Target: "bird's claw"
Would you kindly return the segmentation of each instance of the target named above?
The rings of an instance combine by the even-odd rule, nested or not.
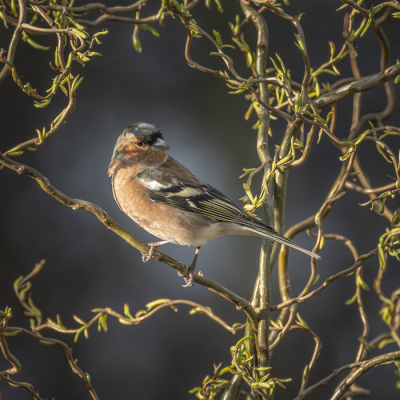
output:
[[[183,277],[186,283],[185,285],[182,285],[182,287],[189,287],[194,286],[193,280],[194,282],[194,276],[193,272],[195,267],[196,266],[192,265],[188,267],[185,267],[188,273],[188,277],[184,276]]]
[[[142,253],[142,259],[143,263],[145,263],[152,259],[157,248],[159,244],[160,243],[149,243],[148,245],[150,246],[150,250],[148,254]]]
[[[142,253],[142,259],[143,263],[145,263],[151,260],[152,256],[150,256],[144,253]]]

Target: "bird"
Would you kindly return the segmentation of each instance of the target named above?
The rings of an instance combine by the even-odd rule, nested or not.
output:
[[[222,193],[200,179],[177,161],[165,153],[169,148],[160,129],[150,123],[138,122],[126,128],[117,139],[107,173],[111,179],[113,195],[120,209],[138,225],[161,240],[149,243],[150,249],[148,255],[142,254],[143,261],[147,262],[152,258],[158,246],[169,243],[196,248],[193,260],[187,270],[186,287],[193,284],[193,273],[201,246],[218,237],[230,234],[259,236],[296,249],[316,259],[321,259],[318,255],[302,247],[298,244],[277,233],[273,228],[245,213]]]

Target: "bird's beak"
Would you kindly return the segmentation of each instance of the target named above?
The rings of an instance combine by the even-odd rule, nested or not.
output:
[[[157,138],[157,139],[153,144],[151,147],[153,150],[157,151],[162,150],[166,150],[170,148],[164,140],[160,138]]]

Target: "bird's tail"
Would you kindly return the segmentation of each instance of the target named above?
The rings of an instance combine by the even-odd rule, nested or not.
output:
[[[298,244],[291,240],[279,234],[272,228],[260,222],[252,221],[244,221],[239,225],[242,225],[244,229],[263,237],[268,239],[285,245],[293,248],[311,256],[312,257],[318,260],[322,258],[318,255],[304,248]]]

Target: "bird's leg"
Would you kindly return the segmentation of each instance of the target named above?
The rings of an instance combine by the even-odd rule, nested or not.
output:
[[[185,287],[188,287],[193,286],[193,276],[194,278],[193,272],[195,268],[198,256],[200,250],[200,246],[198,246],[195,251],[195,254],[191,265],[188,267],[187,268],[189,274],[189,278],[184,277],[186,284],[181,286]]]
[[[147,245],[151,247],[148,255],[142,253],[142,261],[145,263],[150,260],[153,257],[154,253],[158,246],[172,242],[169,240],[164,240],[162,241],[161,241],[149,243]]]

